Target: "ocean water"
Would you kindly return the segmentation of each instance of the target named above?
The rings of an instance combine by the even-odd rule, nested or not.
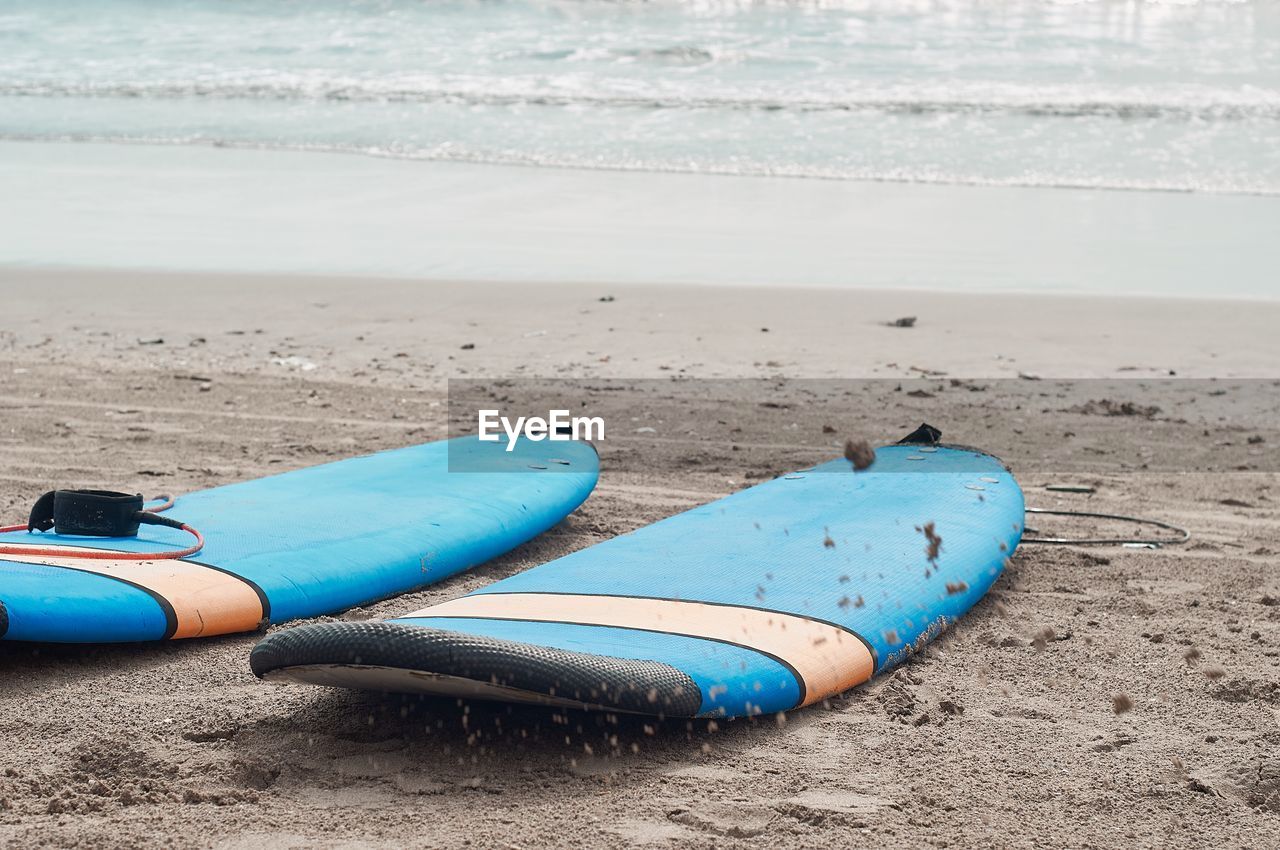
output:
[[[0,0],[0,139],[100,141],[341,151],[393,157],[551,167],[937,183],[1137,189],[1280,195],[1280,2],[1211,0],[1058,2],[1051,0],[832,0],[825,2],[550,0],[208,0]]]

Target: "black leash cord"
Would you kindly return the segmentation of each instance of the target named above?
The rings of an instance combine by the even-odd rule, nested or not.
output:
[[[1140,545],[1156,545],[1181,544],[1187,542],[1191,536],[1189,531],[1181,527],[1161,521],[1136,517],[1103,513],[1035,508],[1026,508],[1026,514],[1034,514],[1091,518],[1122,521],[1157,527],[1176,532],[1180,537],[1172,539],[1132,538],[1074,538],[1046,537],[1023,537],[1021,542],[1038,544],[1115,545],[1133,544]],[[1027,526],[1025,531],[1038,534],[1038,530]]]

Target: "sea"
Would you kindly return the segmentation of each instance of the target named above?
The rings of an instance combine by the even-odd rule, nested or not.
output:
[[[341,153],[378,158],[563,170],[734,176],[955,186],[1037,187],[1266,197],[1280,195],[1280,2],[1261,0],[617,0],[0,0],[0,142],[102,143]]]
[[[233,145],[355,152],[394,157],[563,167],[928,182],[1280,193],[1280,3],[1002,0],[847,0],[828,2],[545,0],[192,0],[164,2],[6,0],[0,3],[0,138]]]

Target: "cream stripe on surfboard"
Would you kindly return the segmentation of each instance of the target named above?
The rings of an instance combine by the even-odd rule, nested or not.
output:
[[[253,585],[235,575],[195,562],[169,559],[152,561],[122,560],[118,561],[5,554],[0,557],[0,572],[4,561],[58,567],[101,575],[140,588],[169,605],[174,621],[174,631],[167,638],[185,638],[256,630],[266,615],[262,599]],[[66,547],[70,551],[103,551]]]
[[[830,624],[792,614],[741,606],[655,598],[530,592],[526,593],[484,593],[467,596],[414,612],[403,617],[498,619],[640,629],[727,642],[768,654],[788,664],[802,680],[806,696],[801,704],[805,706],[869,680],[874,671],[874,660],[869,649],[855,634]]]

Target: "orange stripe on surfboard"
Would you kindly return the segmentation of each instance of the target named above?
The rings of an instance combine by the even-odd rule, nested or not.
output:
[[[577,624],[646,630],[726,642],[769,654],[790,666],[801,679],[806,693],[802,705],[810,704],[869,680],[875,669],[874,657],[863,641],[851,632],[831,624],[788,613],[714,603],[653,598],[597,595],[536,593],[483,593],[462,597],[403,616],[407,618],[430,617],[494,619]]]
[[[0,559],[0,572],[4,561],[52,566],[97,574],[139,587],[168,603],[176,620],[176,627],[170,638],[188,638],[257,630],[267,613],[255,587],[239,577],[195,562],[178,560],[138,561],[106,561],[48,556],[5,555]]]

